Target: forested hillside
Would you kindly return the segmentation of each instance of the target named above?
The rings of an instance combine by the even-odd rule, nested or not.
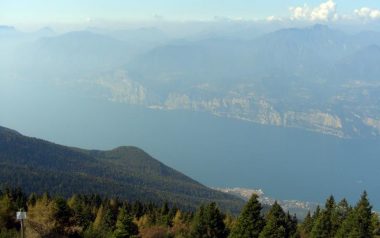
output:
[[[243,203],[241,199],[208,188],[177,171],[156,160],[140,149],[135,147],[120,147],[110,151],[90,151],[62,146],[38,139],[26,137],[16,132],[6,128],[0,127],[0,185],[19,186],[28,193],[34,192],[39,193],[48,192],[53,195],[68,197],[75,193],[86,194],[98,194],[109,197],[118,197],[122,199],[158,202],[168,201],[172,204],[183,208],[194,209],[202,203],[214,201],[224,209],[236,212],[242,207]]]

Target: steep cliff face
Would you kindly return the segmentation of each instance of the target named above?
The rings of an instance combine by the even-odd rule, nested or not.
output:
[[[335,96],[320,104],[315,104],[306,98],[314,96],[310,94],[301,93],[293,98],[291,102],[285,101],[278,97],[276,98],[267,96],[257,89],[249,85],[245,86],[240,85],[226,91],[209,85],[206,89],[194,86],[187,90],[177,91],[171,91],[166,94],[159,94],[125,76],[118,79],[107,80],[103,79],[97,81],[98,85],[102,87],[108,92],[108,100],[147,107],[152,109],[161,110],[185,110],[207,112],[217,116],[230,118],[268,125],[286,127],[293,127],[344,138],[362,136],[368,136],[362,134],[360,128],[371,128],[372,132],[371,136],[377,135],[380,127],[378,122],[375,118],[367,117],[360,111],[354,114],[349,110],[352,110],[354,105],[349,104],[349,99],[343,95],[340,97]],[[359,116],[360,120],[356,120]],[[209,90],[210,87],[214,89]]]

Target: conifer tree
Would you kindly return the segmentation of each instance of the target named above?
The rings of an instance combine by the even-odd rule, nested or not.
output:
[[[105,213],[103,205],[100,205],[100,206],[97,212],[95,220],[93,224],[93,228],[96,230],[100,230],[102,227],[102,222],[105,215]]]
[[[330,238],[331,225],[330,221],[330,217],[324,212],[321,213],[321,214],[315,222],[312,230],[310,234],[310,237],[313,238]]]
[[[286,228],[286,216],[280,205],[276,202],[275,202],[267,215],[266,224],[259,236],[261,238],[269,238],[267,237],[276,238],[286,238],[287,229]]]
[[[10,198],[8,194],[4,194],[1,198],[0,196],[0,230],[4,228],[12,228],[12,227],[14,224],[14,219],[13,212],[15,209]]]
[[[183,224],[183,216],[181,211],[179,210],[178,209],[173,219],[172,218],[172,222],[173,226],[179,226]]]
[[[380,219],[378,214],[377,213],[373,213],[372,216],[372,226],[374,230],[373,229],[373,233],[375,236],[379,236],[380,234]]]
[[[292,216],[291,216],[288,211],[287,214],[285,218],[286,224],[286,237],[293,238],[299,237],[299,235],[297,227],[298,223],[297,218],[295,214]]]
[[[354,226],[355,220],[355,214],[354,210],[350,210],[347,216],[343,222],[340,226],[335,236],[337,238],[343,238],[350,237],[349,235],[352,231]]]
[[[37,196],[36,193],[31,193],[28,199],[28,203],[27,201],[28,206],[34,206],[37,200]]]
[[[61,232],[63,232],[65,228],[69,226],[69,221],[71,214],[70,208],[68,206],[65,199],[61,198],[55,198],[53,202],[53,216],[56,222],[56,229],[60,231]]]
[[[112,230],[112,224],[109,224],[109,215],[107,215],[110,211],[107,206],[100,205],[100,206],[97,211],[95,219],[93,223],[89,228],[87,232],[88,234],[87,238],[88,237],[109,237]]]
[[[308,234],[310,233],[313,227],[313,219],[310,212],[309,210],[302,224],[302,228],[305,233]]]
[[[337,211],[337,217],[338,221],[337,222],[341,224],[348,216],[352,208],[351,208],[346,199],[342,199],[337,205],[336,209]]]
[[[334,235],[337,236],[339,232],[342,228],[345,222],[349,217],[350,213],[352,209],[348,203],[346,199],[342,199],[337,205],[334,213],[332,219],[332,228],[334,232]]]
[[[9,195],[15,208],[20,209],[25,209],[27,201],[27,196],[23,193],[21,188],[19,187],[18,187],[14,189],[10,189],[8,192],[8,197]]]
[[[216,204],[217,203],[211,202],[206,208],[205,212],[207,223],[207,231],[208,237],[213,238],[223,238],[228,236],[225,225],[223,221],[224,220],[224,216],[218,208]]]
[[[255,238],[259,237],[260,233],[262,230],[265,224],[264,218],[261,214],[262,207],[260,203],[256,194],[253,194],[250,199],[244,207],[229,237],[232,238]]]
[[[315,213],[314,211],[312,218],[314,223],[316,220],[317,220],[321,213],[321,210],[319,205],[318,205],[315,211]]]
[[[118,215],[116,223],[116,228],[114,232],[113,233],[113,237],[116,238],[129,238],[133,236],[138,234],[138,229],[137,225],[133,223],[133,219],[131,215],[127,213],[126,207],[122,207]]]
[[[38,233],[44,235],[48,235],[55,230],[56,230],[57,226],[58,225],[56,220],[55,219],[55,210],[56,212],[54,201],[51,201],[49,195],[45,193],[42,197],[38,198],[34,206],[29,206],[28,209],[28,222],[34,224],[36,228],[37,226],[38,232]]]
[[[192,237],[197,238],[223,238],[228,236],[227,231],[223,219],[224,217],[218,208],[215,203],[211,203],[205,207],[203,205],[199,208],[195,217],[192,232]]]
[[[234,216],[230,214],[226,214],[224,219],[224,223],[228,232],[231,235],[229,236],[233,235],[231,233],[236,224],[237,220],[238,219],[234,217]]]
[[[113,230],[116,222],[117,216],[117,212],[114,210],[118,208],[112,205],[111,208],[108,203],[104,208],[104,216],[102,221],[102,225],[104,229]]]
[[[364,191],[361,197],[361,198],[355,207],[354,212],[354,225],[351,234],[355,234],[358,238],[371,237],[373,236],[372,215],[372,207],[369,202],[367,197],[367,193],[368,192]]]
[[[167,224],[171,226],[173,226],[173,219],[174,219],[176,215],[179,210],[177,207],[172,207],[169,212],[168,215],[168,220]]]
[[[169,212],[169,206],[167,202],[164,202],[164,203],[161,209],[160,210],[161,214],[163,215],[167,215]]]
[[[170,210],[169,207],[168,203],[166,201],[161,208],[160,210],[159,217],[159,223],[160,223],[165,226],[169,226],[173,225],[171,223],[171,219],[169,215]]]
[[[72,215],[71,219],[74,224],[78,226],[85,227],[89,226],[90,222],[93,218],[93,216],[91,213],[91,209],[87,204],[86,206],[84,199],[86,199],[82,196],[77,195],[73,195],[67,202],[68,205],[72,211]]]
[[[335,200],[333,196],[330,196],[327,200],[325,205],[325,209],[321,212],[317,219],[315,220],[313,228],[311,232],[311,237],[314,238],[327,238],[334,237],[336,230],[333,229],[333,213],[334,215],[336,205],[335,204]]]
[[[144,209],[143,205],[140,201],[136,201],[133,205],[132,208],[132,212],[137,219],[138,219],[142,216],[144,215]]]
[[[201,238],[206,237],[205,235],[207,231],[207,222],[205,218],[205,209],[204,205],[201,205],[198,209],[196,213],[193,221],[192,234],[191,236],[195,238]]]
[[[354,209],[350,209],[346,218],[343,223],[340,227],[336,235],[337,238],[347,238],[345,237],[354,238],[370,238],[374,236],[373,215],[371,210],[372,208],[368,200],[366,191],[361,195],[361,198],[357,204]]]

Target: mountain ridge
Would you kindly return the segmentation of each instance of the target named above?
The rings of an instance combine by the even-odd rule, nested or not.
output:
[[[223,209],[237,212],[243,204],[242,200],[208,188],[183,174],[165,165],[137,147],[131,146],[119,147],[109,151],[87,150],[63,146],[46,141],[30,137],[26,137],[19,133],[4,127],[0,127],[0,185],[19,186],[27,192],[33,191],[38,192],[50,191],[53,195],[69,196],[75,193],[94,193],[105,196],[111,197],[115,196],[123,199],[152,201],[158,203],[166,201],[178,206],[191,209],[203,203],[216,200]]]

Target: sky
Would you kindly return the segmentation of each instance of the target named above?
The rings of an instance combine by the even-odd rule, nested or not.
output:
[[[98,22],[159,21],[211,21],[217,19],[248,20],[255,20],[282,21],[286,20],[299,21],[332,21],[347,20],[380,21],[380,0],[312,0],[308,1],[302,0],[137,0],[44,0],[0,0],[0,25],[31,25],[74,24],[81,24]]]

